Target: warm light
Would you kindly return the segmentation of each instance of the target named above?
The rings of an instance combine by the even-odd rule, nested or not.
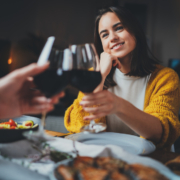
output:
[[[8,64],[12,64],[12,59],[10,57],[8,60]]]

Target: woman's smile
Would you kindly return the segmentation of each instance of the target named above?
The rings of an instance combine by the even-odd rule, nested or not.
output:
[[[119,50],[124,44],[124,42],[120,43],[118,43],[114,44],[111,48],[113,50]]]

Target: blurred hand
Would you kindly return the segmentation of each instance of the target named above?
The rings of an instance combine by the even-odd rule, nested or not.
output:
[[[80,104],[86,112],[88,112],[91,114],[88,116],[84,117],[84,120],[91,120],[103,117],[109,114],[116,113],[118,113],[120,108],[122,108],[122,101],[124,101],[122,98],[118,97],[112,93],[106,90],[104,90],[102,91],[97,93],[93,93],[85,95],[80,103]],[[91,107],[94,105],[96,105],[96,107]]]
[[[119,67],[120,69],[121,65],[117,57],[111,55],[105,52],[103,52],[102,54],[101,52],[100,59],[100,70],[103,77],[105,79],[110,72],[113,65],[114,68],[116,66],[118,69]]]
[[[51,98],[46,98],[41,92],[37,90],[32,90],[35,86],[33,82],[33,78],[32,77],[42,72],[48,68],[49,64],[46,64],[42,66],[39,66],[35,63],[32,64],[27,66],[16,70],[12,72],[4,77],[0,79],[0,118],[7,118],[12,117],[19,116],[23,114],[38,114],[44,112],[48,112],[54,109],[54,104],[58,103],[59,98],[63,97],[64,93],[62,92]]]

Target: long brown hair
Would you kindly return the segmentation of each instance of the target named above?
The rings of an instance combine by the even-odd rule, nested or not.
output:
[[[103,9],[99,10],[99,13],[95,20],[94,41],[95,46],[98,54],[100,58],[100,55],[103,51],[103,49],[101,41],[98,30],[99,26],[99,22],[102,16],[108,12],[112,12],[116,14],[119,19],[120,19],[123,26],[129,33],[135,37],[136,41],[136,46],[132,53],[131,68],[130,72],[125,75],[132,76],[145,77],[154,71],[156,67],[157,66],[155,65],[160,63],[159,59],[158,61],[151,52],[147,44],[146,38],[142,28],[141,27],[138,21],[128,10],[123,7],[110,7]],[[104,86],[104,89],[107,89],[111,87],[116,85],[116,84],[113,80],[114,70],[115,72],[115,67],[113,67],[110,72],[108,76],[106,78]]]

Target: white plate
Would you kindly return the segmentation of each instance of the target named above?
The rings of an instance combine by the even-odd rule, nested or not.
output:
[[[67,139],[75,140],[85,144],[104,145],[109,145],[109,144],[118,146],[122,148],[126,151],[132,154],[137,154],[135,155],[142,154],[148,154],[152,152],[156,149],[155,145],[151,142],[145,139],[141,138],[137,136],[125,134],[109,132],[102,132],[104,133],[93,134],[89,134],[79,133],[70,135],[65,137]]]

